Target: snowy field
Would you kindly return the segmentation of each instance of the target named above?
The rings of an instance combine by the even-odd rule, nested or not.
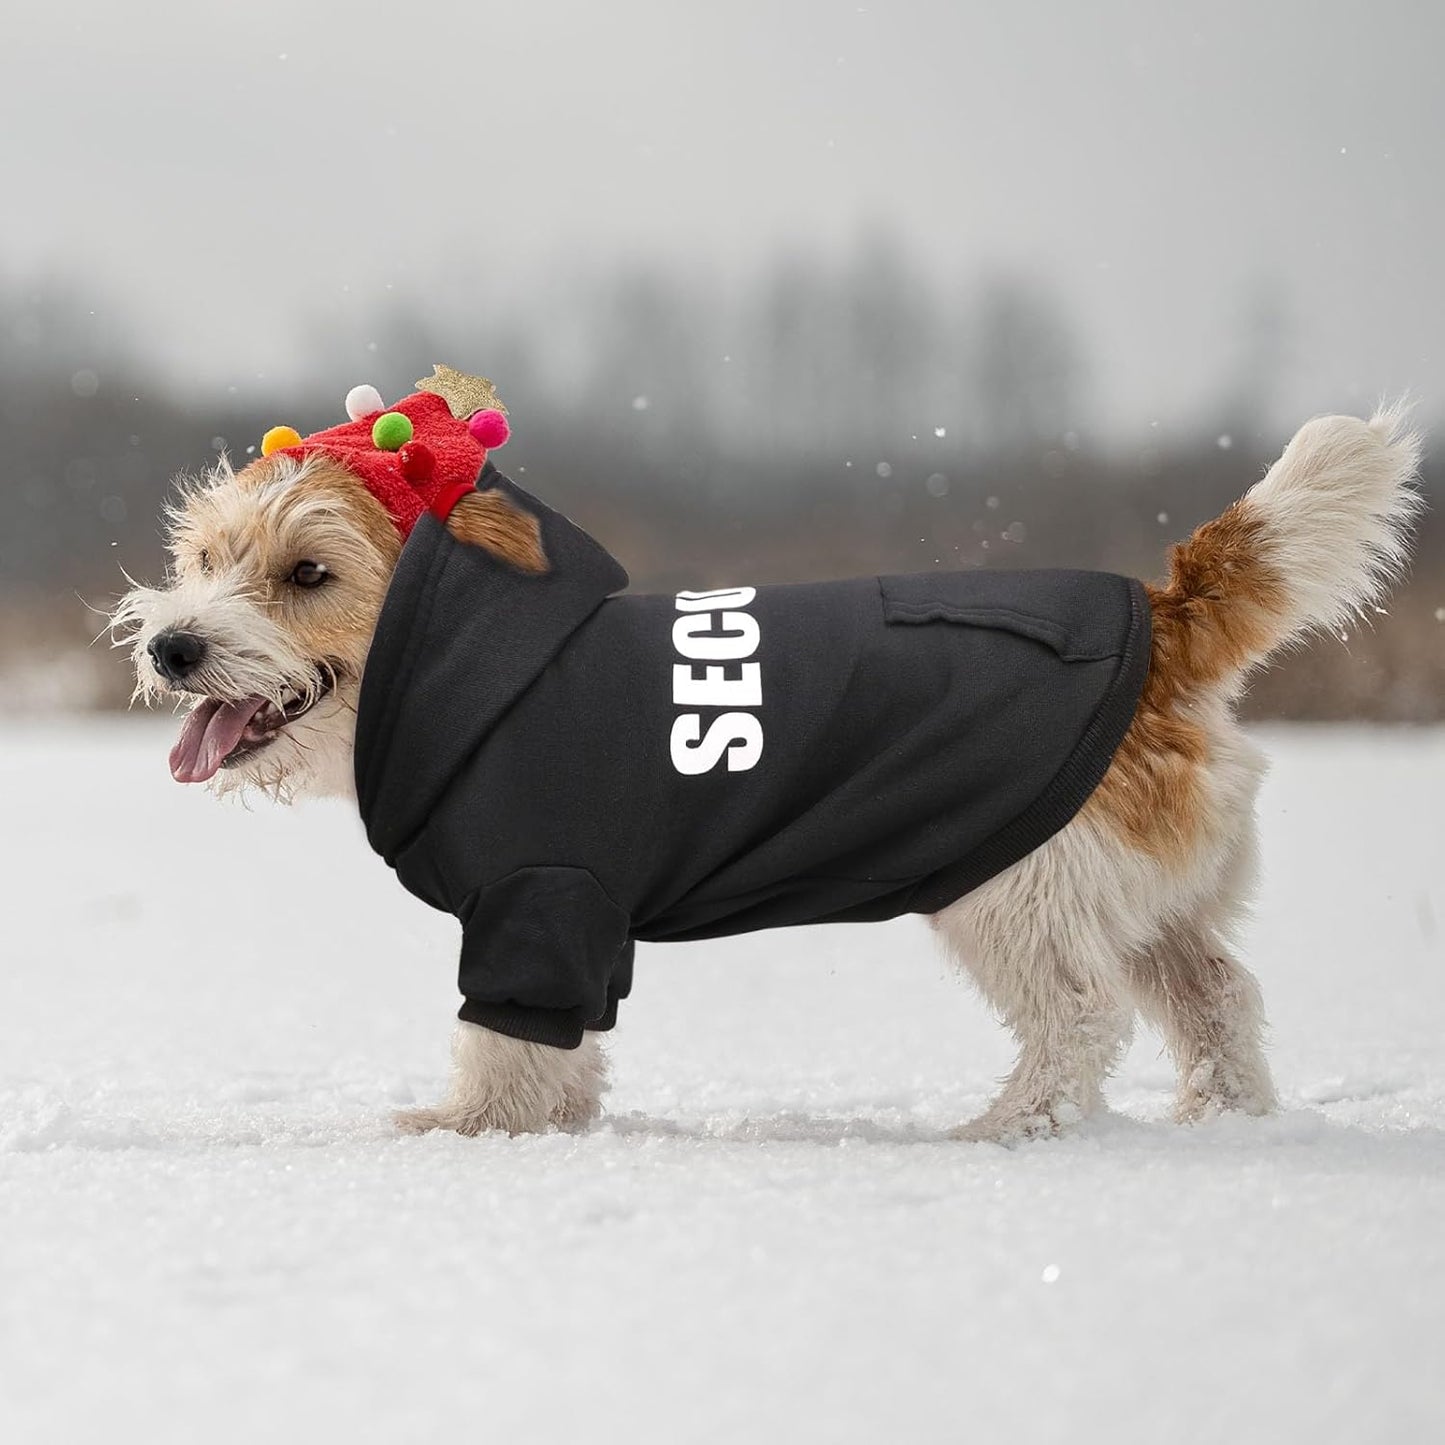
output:
[[[0,1438],[8,1442],[835,1441],[1427,1441],[1445,1437],[1445,734],[1276,731],[1263,736],[1277,763],[1263,803],[1267,880],[1249,951],[1270,1005],[1282,1114],[1181,1130],[1165,1122],[1171,1077],[1152,1037],[1139,1038],[1111,1094],[1117,1113],[1072,1139],[1007,1150],[947,1141],[944,1131],[981,1108],[1010,1055],[998,1027],[934,958],[919,920],[639,951],[636,990],[615,1036],[616,1080],[607,1121],[582,1138],[395,1138],[387,1113],[441,1089],[452,1010],[454,927],[401,892],[341,806],[245,811],[169,781],[169,728],[139,721],[0,731],[4,939],[0,984]]]

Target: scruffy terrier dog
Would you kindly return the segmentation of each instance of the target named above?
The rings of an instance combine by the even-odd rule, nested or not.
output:
[[[1084,784],[1020,857],[998,849],[1007,819],[988,823],[990,866],[949,873],[946,859],[846,870],[810,885],[840,888],[805,917],[862,918],[926,911],[943,945],[1017,1037],[1019,1059],[992,1105],[958,1137],[1005,1141],[1058,1132],[1094,1111],[1138,1015],[1161,1032],[1178,1070],[1177,1119],[1188,1123],[1228,1110],[1265,1114],[1276,1100],[1262,1045],[1261,993],[1231,944],[1255,875],[1255,799],[1264,763],[1232,711],[1249,672],[1310,631],[1335,628],[1380,599],[1406,560],[1419,444],[1394,411],[1368,421],[1338,416],[1309,421],[1249,493],[1172,550],[1167,581],[1118,596],[1138,598],[1142,659],[1117,731]],[[731,927],[700,911],[669,928],[621,921],[605,868],[530,868],[527,854],[456,884],[407,877],[409,843],[372,824],[365,710],[405,704],[364,694],[367,670],[408,652],[383,612],[414,548],[450,549],[430,574],[407,579],[426,609],[467,565],[514,602],[479,647],[504,667],[535,595],[543,612],[574,564],[566,524],[486,467],[484,446],[456,460],[463,482],[441,505],[428,495],[441,442],[395,450],[378,395],[347,401],[355,425],[303,441],[293,433],[238,472],[225,462],[183,487],[170,513],[171,576],[162,588],[135,587],[114,615],[146,698],[190,706],[170,762],[176,780],[265,791],[282,801],[310,793],[360,797],[373,840],[417,893],[463,916],[468,1000],[453,1042],[453,1081],[444,1103],[397,1116],[402,1129],[522,1132],[583,1125],[598,1115],[607,1069],[597,1030],[609,1026],[634,937],[696,937],[801,919],[776,912],[777,889],[755,888]],[[754,786],[788,747],[747,705],[748,669],[705,662],[758,655],[765,697],[812,684],[769,654],[770,607],[811,605],[809,589],[742,588],[648,600],[632,616],[684,650],[666,669],[667,705],[693,696],[715,705],[662,722],[661,767],[672,753],[669,788]],[[1110,647],[1080,648],[997,602],[974,606],[967,591],[931,592],[915,579],[880,579],[884,608],[897,634],[955,637],[1003,628],[1018,656],[1055,669],[1095,666]],[[480,983],[543,937],[565,953],[575,932],[605,938],[609,963],[573,996],[517,982]],[[622,855],[655,821],[632,816],[625,801],[639,782],[623,762],[595,779]],[[904,793],[949,745],[946,689],[931,705],[909,695],[910,728],[927,708],[934,739],[914,754],[871,748],[909,761],[892,783]],[[529,793],[511,763],[486,794],[536,836],[537,814],[567,811]],[[550,662],[541,683],[523,678],[528,734],[542,733],[559,696]],[[594,641],[623,615],[618,597],[578,626]],[[702,832],[683,832],[669,867],[685,870],[700,856]],[[946,882],[869,901],[902,873]],[[445,413],[495,446],[506,430],[478,428],[470,403]],[[834,726],[854,695],[841,688],[816,708]],[[431,685],[405,672],[386,679],[389,693]],[[879,578],[865,591],[837,592],[838,606],[879,595]],[[419,498],[398,503],[396,485],[420,477]],[[585,808],[591,773],[565,779]],[[428,435],[422,408],[397,433]],[[487,831],[479,850],[507,851],[501,832]],[[709,858],[693,871],[715,875],[732,864]],[[899,858],[913,840],[876,841]],[[456,768],[481,767],[473,744]],[[620,587],[609,572],[597,598]],[[852,804],[841,819],[873,816]],[[721,790],[707,806],[727,813]]]

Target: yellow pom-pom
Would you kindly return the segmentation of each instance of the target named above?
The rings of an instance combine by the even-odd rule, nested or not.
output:
[[[262,456],[269,456],[275,451],[300,445],[303,439],[294,427],[284,425],[273,427],[266,431],[262,439],[261,446]]]

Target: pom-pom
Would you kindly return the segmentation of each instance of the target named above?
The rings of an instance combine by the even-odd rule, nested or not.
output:
[[[472,437],[483,447],[489,449],[500,447],[506,443],[510,434],[510,428],[504,413],[496,409],[483,409],[471,416],[468,422],[468,429]]]
[[[397,451],[413,438],[413,425],[409,418],[398,412],[387,412],[376,418],[372,428],[372,442],[377,449],[387,451]]]
[[[435,458],[433,452],[424,442],[412,441],[402,445],[398,452],[398,459],[403,476],[411,483],[415,484],[428,481],[433,477],[435,470]]]
[[[294,427],[282,425],[271,428],[264,433],[261,444],[262,457],[268,456],[279,450],[301,445],[302,437]]]
[[[368,384],[361,384],[352,388],[347,394],[345,400],[345,409],[348,416],[352,421],[358,421],[371,414],[384,410],[384,403],[378,389]]]

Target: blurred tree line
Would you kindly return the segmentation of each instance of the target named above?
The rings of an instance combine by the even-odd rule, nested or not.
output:
[[[154,351],[67,277],[0,278],[0,711],[123,705],[130,683],[123,660],[92,641],[125,577],[156,579],[164,570],[157,516],[174,474],[201,469],[222,450],[244,463],[267,426],[286,421],[305,433],[343,419],[342,397],[353,383],[369,381],[394,400],[438,360],[493,376],[512,413],[516,435],[499,460],[513,477],[596,532],[627,565],[639,590],[968,566],[1082,565],[1157,576],[1167,543],[1223,507],[1261,474],[1285,441],[1261,422],[1288,321],[1267,292],[1252,298],[1242,322],[1237,363],[1197,431],[1112,447],[1090,432],[1087,352],[1062,303],[1030,278],[992,274],[944,295],[883,237],[835,267],[803,255],[781,258],[748,289],[727,295],[704,276],[642,268],[580,277],[544,298],[513,296],[497,281],[462,302],[396,294],[347,325],[298,324],[300,390],[253,382],[218,393],[165,379]],[[1412,581],[1369,626],[1320,643],[1254,684],[1252,715],[1423,721],[1445,718],[1445,537],[1427,517]]]

